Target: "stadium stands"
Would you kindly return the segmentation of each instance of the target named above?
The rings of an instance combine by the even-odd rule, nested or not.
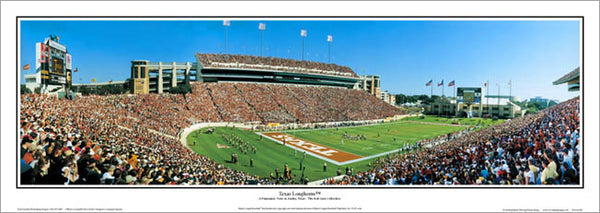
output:
[[[21,184],[243,184],[249,182],[264,184],[274,184],[267,178],[254,177],[246,173],[229,169],[204,156],[194,153],[178,141],[176,137],[180,130],[196,122],[209,122],[230,121],[239,122],[258,121],[263,123],[274,122],[313,122],[362,120],[389,117],[403,112],[362,91],[331,87],[272,84],[222,83],[193,83],[193,93],[186,96],[170,94],[84,96],[74,100],[60,100],[52,96],[31,94],[21,96],[20,110]],[[340,181],[328,180],[323,184],[441,184],[445,185],[464,184],[578,184],[580,175],[579,98],[575,98],[534,114],[512,120],[477,131],[470,132],[444,143],[426,143],[431,146],[411,146],[409,153],[390,155],[375,163],[373,169],[348,176]]]
[[[201,54],[197,53],[196,56],[199,62],[201,62],[203,67],[214,68],[240,68],[252,70],[252,69],[273,70],[297,73],[315,74],[324,75],[329,75],[347,77],[358,77],[358,75],[352,71],[349,67],[332,64],[328,64],[324,63],[307,61],[300,61],[288,59],[269,57],[262,57],[247,55],[219,54]]]
[[[361,172],[338,181],[331,179],[327,180],[322,184],[340,184],[344,185],[367,184],[379,184],[394,185],[399,184],[422,185],[495,184],[506,185],[511,184],[528,185],[551,184],[579,184],[581,170],[580,163],[579,117],[580,115],[578,97],[534,114],[519,118],[478,131],[471,132],[466,135],[442,144],[428,148],[413,147],[411,152],[400,155],[388,156],[381,161],[375,161],[376,167],[368,171]]]
[[[191,151],[175,138],[182,129],[196,122],[213,122],[226,121],[239,122],[258,121],[263,123],[272,122],[287,122],[336,121],[354,119],[363,120],[403,113],[401,111],[364,92],[333,87],[256,84],[217,83],[193,83],[193,93],[185,96],[170,94],[84,96],[74,100],[59,100],[53,96],[31,94],[21,96],[20,117],[21,158],[22,162],[21,184],[213,184],[241,184],[249,181],[264,184],[271,183],[265,179],[259,179],[243,172],[231,170]]]

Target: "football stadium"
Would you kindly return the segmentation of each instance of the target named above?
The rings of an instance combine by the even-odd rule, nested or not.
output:
[[[347,66],[315,61],[236,54],[195,53],[196,62],[170,63],[131,60],[131,83],[127,94],[83,95],[71,91],[71,64],[57,58],[68,55],[65,48],[60,47],[58,40],[51,39],[40,45],[41,56],[57,60],[42,60],[38,67],[42,84],[64,89],[64,94],[54,94],[43,88],[41,94],[20,94],[19,116],[20,186],[38,185],[306,185],[580,185],[580,98],[576,97],[539,111],[510,119],[494,119],[479,117],[441,117],[409,112],[382,99],[379,87],[379,78],[368,80]],[[190,89],[186,92],[174,92],[176,87]]]

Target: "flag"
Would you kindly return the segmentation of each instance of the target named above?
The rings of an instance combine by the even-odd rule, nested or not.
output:
[[[307,37],[307,31],[305,30],[301,30],[301,36],[303,37]]]
[[[455,85],[455,81],[454,80],[448,83],[448,87],[451,87]]]
[[[40,56],[39,63],[46,63],[46,59],[48,48],[44,43],[41,43],[40,48]]]
[[[439,84],[438,82],[438,87],[441,86],[445,85],[444,84],[444,81],[442,80]]]
[[[425,84],[427,85],[425,86],[431,86],[432,82],[432,80],[431,80]]]
[[[23,70],[29,70],[30,68],[30,64],[27,64],[23,66]]]
[[[73,71],[76,72],[78,71],[78,68],[77,68]]]
[[[96,82],[96,78],[94,78],[93,77],[92,82]]]
[[[109,84],[112,83],[112,80],[109,80],[108,82]]]
[[[507,85],[507,88],[510,88],[511,84],[511,80],[510,79]]]
[[[484,87],[487,87],[487,82],[485,82],[484,85]]]

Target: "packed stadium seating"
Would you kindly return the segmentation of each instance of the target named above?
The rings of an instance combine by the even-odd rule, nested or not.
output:
[[[579,112],[579,98],[577,97],[534,114],[489,127],[480,131],[474,131],[445,143],[428,148],[414,146],[410,153],[399,155],[389,155],[383,160],[375,162],[375,168],[346,177],[338,181],[331,179],[325,180],[322,184],[338,184],[345,185],[368,184],[379,184],[394,185],[398,184],[417,185],[431,184],[436,185],[480,184],[513,185],[568,184],[579,184],[581,170],[580,165]]]
[[[180,130],[197,122],[217,122],[224,121],[239,122],[258,121],[263,123],[272,122],[315,122],[349,120],[364,120],[389,116],[403,112],[362,91],[330,87],[234,83],[193,83],[193,93],[186,95],[165,94],[85,96],[72,100],[59,100],[54,96],[30,94],[21,96],[20,127],[22,170],[21,184],[210,184],[240,184],[250,181],[270,185],[269,180],[253,177],[243,172],[228,169],[206,157],[199,156],[188,149],[176,139]]]
[[[186,96],[170,94],[83,96],[75,100],[59,100],[53,96],[31,94],[21,96],[20,108],[21,184],[243,184],[249,182],[264,184],[276,184],[267,178],[254,177],[246,173],[227,168],[206,157],[192,152],[176,139],[180,130],[196,122],[213,122],[226,121],[237,122],[258,121],[262,123],[275,122],[316,122],[377,119],[404,113],[403,112],[362,91],[331,87],[270,84],[226,83],[193,83],[193,93]],[[444,143],[428,143],[432,146],[411,146],[408,153],[390,155],[375,162],[372,169],[344,177],[341,181],[327,180],[323,184],[442,184],[446,185],[463,184],[578,184],[581,174],[579,127],[579,98],[575,98],[534,114],[468,133]]]
[[[247,55],[219,54],[201,54],[197,53],[196,56],[198,60],[202,63],[203,67],[218,68],[242,68],[251,70],[253,69],[274,70],[290,72],[325,75],[331,75],[345,77],[358,77],[358,75],[352,71],[349,67],[331,64],[307,61],[300,61],[288,59],[269,57],[262,57]]]

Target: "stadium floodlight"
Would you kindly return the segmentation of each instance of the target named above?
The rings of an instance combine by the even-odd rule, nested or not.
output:
[[[225,52],[227,55],[228,51],[228,46],[227,42],[228,38],[227,33],[228,28],[230,25],[230,21],[228,20],[223,20],[223,25],[225,28]]]
[[[263,38],[264,30],[266,29],[266,25],[263,23],[259,23],[259,29],[261,32],[261,40],[260,55],[262,58],[263,54],[263,43],[264,39]]]
[[[327,35],[328,49],[328,63],[330,63],[331,58],[330,51],[331,47],[330,49],[330,45],[332,41],[332,35]]]
[[[308,37],[307,36],[307,31],[303,29],[301,29],[301,33],[300,34],[302,38],[302,55],[301,57],[303,61],[304,59],[304,38]]]

